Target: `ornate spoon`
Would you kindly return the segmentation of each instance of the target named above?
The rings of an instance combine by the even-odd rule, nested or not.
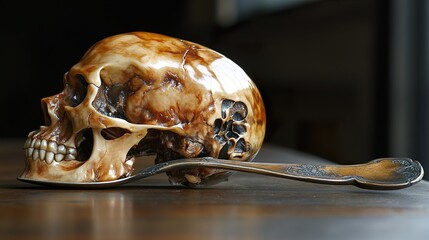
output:
[[[351,165],[324,165],[302,164],[281,164],[253,162],[243,162],[210,158],[193,158],[191,159],[180,159],[157,164],[144,169],[131,176],[112,181],[94,182],[64,182],[37,180],[18,177],[17,179],[25,182],[42,185],[58,187],[83,188],[102,188],[113,187],[172,170],[186,169],[190,168],[203,167],[217,168],[265,175],[302,181],[325,184],[348,185],[354,185],[358,187],[368,189],[389,190],[406,188],[418,182],[423,178],[424,172],[422,167],[419,162],[406,158],[386,158],[376,159],[365,164]]]

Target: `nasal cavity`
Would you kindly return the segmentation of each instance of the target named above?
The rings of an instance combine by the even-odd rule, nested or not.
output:
[[[128,133],[132,133],[129,130],[117,127],[110,127],[112,128],[107,128],[102,130],[101,133],[104,139],[109,140],[113,140],[119,138]]]

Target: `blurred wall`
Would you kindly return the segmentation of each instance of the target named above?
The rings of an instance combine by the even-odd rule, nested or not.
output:
[[[386,72],[387,52],[386,37],[387,29],[387,3],[379,1],[321,1],[266,15],[257,16],[223,31],[218,37],[215,43],[225,54],[234,58],[248,72],[261,88],[268,112],[268,131],[267,140],[322,156],[336,162],[347,163],[365,162],[372,158],[387,154],[386,136],[387,92],[387,77]]]
[[[178,1],[143,1],[121,4],[116,1],[60,1],[52,3],[37,1],[13,1],[0,3],[0,16],[2,35],[0,39],[2,80],[0,91],[0,102],[2,109],[1,137],[25,138],[28,132],[38,128],[43,122],[39,99],[62,91],[62,76],[83,54],[93,43],[107,36],[129,31],[151,31],[173,36],[200,43],[219,51],[238,63],[258,85],[264,97],[268,115],[267,142],[306,151],[340,163],[366,162],[370,159],[389,155],[388,132],[388,97],[389,17],[390,1],[379,0],[315,1],[272,1],[200,1],[196,0]],[[255,6],[252,11],[240,11],[248,2]]]
[[[1,58],[2,86],[0,90],[0,102],[3,116],[0,132],[2,137],[20,137],[25,138],[28,132],[38,128],[43,122],[40,105],[40,98],[59,93],[62,89],[62,78],[64,73],[79,60],[88,48],[97,41],[107,36],[130,31],[152,31],[174,36],[192,38],[193,29],[188,27],[189,6],[183,1],[156,1],[122,4],[117,1],[0,1],[1,46]],[[201,36],[206,36],[205,31],[201,31]]]
[[[390,119],[389,138],[390,154],[397,156],[406,156],[420,161],[425,169],[429,169],[429,149],[427,145],[429,141],[429,67],[429,1],[422,0],[414,1],[409,1],[393,0],[390,7],[391,15],[389,19],[391,31],[389,42],[390,47],[389,74],[390,89],[389,92],[389,113]],[[425,179],[429,179],[428,175]]]

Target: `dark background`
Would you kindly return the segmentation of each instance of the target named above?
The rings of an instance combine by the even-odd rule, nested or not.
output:
[[[427,108],[428,72],[426,68],[428,61],[428,1],[346,0],[331,1],[269,0],[158,1],[48,1],[1,1],[0,6],[0,24],[1,77],[0,102],[2,110],[0,133],[2,138],[25,138],[28,132],[39,128],[43,123],[39,99],[62,91],[62,75],[75,64],[90,46],[104,37],[130,31],[146,31],[160,33],[196,42],[221,52],[241,66],[255,82],[260,89],[266,105],[268,121],[266,142],[300,150],[343,164],[365,162],[373,158],[389,156],[406,156],[415,158],[428,167],[429,161],[426,146],[428,135],[428,112]]]

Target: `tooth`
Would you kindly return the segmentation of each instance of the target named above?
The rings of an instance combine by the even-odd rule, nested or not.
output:
[[[33,139],[31,141],[30,147],[33,148],[34,148],[35,142],[37,140]]]
[[[72,154],[67,154],[65,158],[65,160],[75,160],[75,156],[71,155]]]
[[[33,160],[38,160],[39,158],[39,150],[35,149],[34,150],[32,156]]]
[[[62,154],[55,154],[55,161],[58,162],[62,161],[64,157],[64,155]]]
[[[42,148],[39,152],[39,156],[41,160],[45,160],[46,152],[46,150],[42,150]]]
[[[59,145],[57,150],[58,152],[58,153],[62,154],[66,154],[66,147],[63,145]]]
[[[40,148],[41,140],[37,139],[35,142],[34,147],[35,149],[39,149]]]
[[[73,155],[77,155],[77,152],[75,148],[70,147],[67,149],[67,153]]]
[[[47,148],[47,140],[43,139],[41,142],[40,149],[42,150],[46,150]]]
[[[55,153],[57,152],[57,147],[58,149],[56,142],[52,141],[51,141],[48,143],[47,150],[48,151]]]
[[[31,140],[32,139],[28,138],[25,143],[24,146],[24,148],[29,148],[31,143]]]
[[[27,148],[26,150],[26,154],[28,158],[32,158],[33,150],[35,149],[31,148]]]
[[[53,152],[47,152],[46,155],[46,162],[48,163],[52,163],[55,155]]]
[[[54,160],[54,153],[50,152],[47,152],[46,157],[46,159],[45,159],[48,164],[51,164]]]

